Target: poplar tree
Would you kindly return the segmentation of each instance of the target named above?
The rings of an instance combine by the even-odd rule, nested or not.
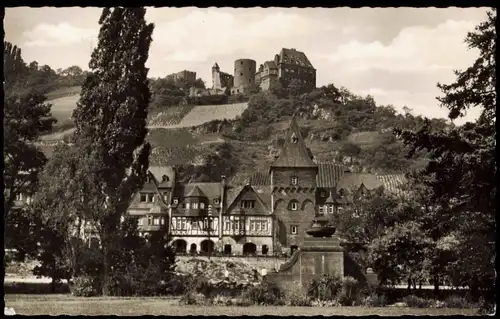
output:
[[[150,93],[147,76],[148,70],[145,65],[148,56],[154,25],[146,23],[145,18],[146,9],[142,7],[128,8],[116,7],[103,9],[99,22],[100,28],[97,47],[93,51],[89,65],[91,72],[87,77],[82,87],[81,96],[73,115],[76,127],[75,139],[80,158],[79,171],[75,176],[75,182],[79,186],[81,198],[85,207],[84,212],[100,239],[104,261],[102,293],[108,296],[111,271],[111,253],[118,249],[120,226],[120,220],[125,214],[135,193],[142,187],[147,174],[150,146],[145,140],[147,133],[146,122]]]

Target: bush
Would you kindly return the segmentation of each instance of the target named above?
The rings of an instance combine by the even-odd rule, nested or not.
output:
[[[386,296],[382,294],[378,294],[374,293],[364,297],[361,304],[366,307],[385,307],[387,304],[387,300]]]
[[[188,277],[175,275],[169,280],[165,283],[165,290],[166,294],[171,295],[176,295],[176,296],[184,294],[188,292],[189,288],[188,284],[192,278]]]
[[[244,291],[241,297],[248,300],[253,304],[260,305],[277,305],[284,302],[280,299],[282,299],[282,293],[280,289],[274,283],[266,283],[248,288]]]
[[[197,276],[195,277],[190,277],[186,278],[187,290],[190,292],[198,293],[203,294],[203,295],[208,297],[209,296],[213,293],[213,286],[209,283],[207,278],[201,276]]]
[[[305,306],[309,307],[312,306],[312,302],[310,298],[299,290],[294,290],[294,291],[287,293],[285,297],[285,302],[287,306]]]
[[[415,308],[429,308],[429,307],[433,306],[434,302],[432,300],[419,297],[412,295],[405,297],[403,300],[406,304],[408,307]]]
[[[348,276],[342,279],[342,289],[338,297],[338,301],[341,305],[346,306],[353,306],[355,303],[360,301],[360,288],[357,280],[352,277]]]
[[[312,298],[324,301],[325,300],[335,300],[337,296],[341,290],[342,286],[342,280],[339,276],[335,275],[326,275],[319,279],[314,278],[308,287],[308,291],[307,295]]]
[[[98,278],[87,276],[82,276],[78,277],[75,277],[70,285],[71,294],[75,296],[84,297],[91,297],[100,295],[101,290],[100,283]]]
[[[476,305],[475,305],[466,299],[466,298],[458,296],[451,296],[444,300],[444,302],[443,307],[448,308],[459,308],[463,309],[468,308],[475,308]]]
[[[229,296],[217,295],[212,299],[212,303],[213,305],[222,306],[229,306],[233,305],[233,303],[232,298],[228,297]]]
[[[211,303],[203,294],[192,292],[188,292],[182,296],[179,300],[179,303],[183,305],[204,305],[202,306],[210,305]]]

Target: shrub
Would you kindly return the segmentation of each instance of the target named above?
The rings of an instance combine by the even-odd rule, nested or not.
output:
[[[279,288],[275,284],[266,282],[260,285],[254,286],[248,288],[243,292],[241,298],[249,300],[252,304],[263,305],[278,305],[282,298],[282,294]]]
[[[294,290],[294,291],[287,293],[285,297],[285,302],[287,306],[312,306],[312,302],[310,298],[299,290]]]
[[[432,306],[434,304],[432,300],[419,297],[412,295],[406,296],[403,300],[406,304],[408,307],[417,308],[428,308]]]
[[[385,307],[387,304],[387,300],[386,296],[382,294],[378,294],[374,293],[364,297],[361,304],[366,307]]]
[[[247,307],[253,305],[253,302],[243,297],[239,298],[237,298],[234,303],[235,306],[243,307]]]
[[[315,307],[336,307],[341,305],[335,300],[320,300],[316,299],[316,300],[311,301],[311,305]]]
[[[326,275],[319,279],[314,278],[308,287],[308,291],[307,295],[313,299],[324,300],[335,300],[342,287],[342,280],[339,276],[335,275]]]
[[[195,276],[197,277],[192,277],[188,279],[186,277],[187,283],[187,289],[188,291],[202,294],[205,296],[209,296],[211,295],[213,291],[213,287],[208,281],[208,279],[202,276]]]
[[[181,295],[187,292],[189,288],[188,284],[192,278],[183,276],[179,276],[175,275],[177,276],[172,276],[172,278],[165,283],[165,290],[166,294],[171,295]]]
[[[71,293],[72,295],[82,297],[88,297],[97,296],[100,294],[101,290],[100,284],[98,278],[93,277],[89,276],[81,276],[79,277],[75,277],[70,285]]]
[[[224,306],[229,306],[233,305],[233,301],[230,297],[222,295],[217,295],[212,299],[212,303],[213,305]]]
[[[443,307],[448,308],[463,308],[461,309],[468,308],[473,308],[476,306],[465,298],[458,296],[452,296],[454,295],[450,296],[445,300],[444,301]]]
[[[360,300],[360,289],[357,280],[352,277],[348,276],[342,279],[342,289],[338,297],[338,301],[341,305],[346,306],[351,306]]]
[[[188,292],[182,296],[179,300],[179,303],[183,305],[201,305],[205,306],[210,304],[210,301],[203,294],[191,292]]]

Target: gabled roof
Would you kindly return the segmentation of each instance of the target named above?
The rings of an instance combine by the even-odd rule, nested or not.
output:
[[[283,167],[287,168],[291,167],[316,168],[317,166],[313,161],[310,156],[309,152],[302,137],[297,123],[295,117],[291,120],[290,126],[287,132],[283,147],[282,148],[280,154],[276,160],[270,167]],[[296,138],[296,142],[291,141]]]
[[[175,181],[175,171],[173,167],[171,166],[150,166],[148,170],[150,174],[154,177],[159,187],[171,187],[174,185]],[[166,180],[164,181],[162,176],[166,176]]]
[[[219,66],[216,61],[213,67],[214,68],[219,68]]]
[[[298,51],[294,49],[292,49],[282,48],[282,49],[279,56],[280,56],[280,63],[293,64],[301,65],[307,67],[313,68],[312,64],[311,63],[308,59],[304,52]]]
[[[277,67],[276,63],[273,61],[267,61],[265,62],[264,63],[264,67],[266,67],[270,69],[276,69]]]
[[[220,198],[221,194],[221,190],[220,183],[214,182],[210,183],[176,183],[174,190],[174,194],[173,197],[177,197],[180,201],[188,195],[197,187],[205,195],[202,195],[206,197],[210,200]]]
[[[194,186],[185,196],[186,197],[206,197],[206,195],[202,192],[198,186]]]
[[[228,188],[227,193],[227,212],[231,208],[239,197],[249,190],[255,193],[266,209],[271,210],[271,192],[270,187],[255,187],[251,185],[246,185],[244,186],[240,186]]]

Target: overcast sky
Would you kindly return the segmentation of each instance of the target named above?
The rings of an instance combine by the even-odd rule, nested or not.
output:
[[[250,58],[256,60],[258,65],[272,58],[283,47],[304,51],[317,71],[317,86],[334,83],[338,87],[344,86],[356,94],[373,96],[378,104],[392,104],[398,111],[407,105],[414,113],[432,117],[447,117],[447,110],[440,107],[435,97],[441,94],[436,87],[436,82],[449,83],[455,80],[453,69],[463,69],[470,65],[477,56],[477,52],[468,50],[463,41],[465,34],[485,19],[487,8],[383,8],[379,9],[323,8],[207,8],[148,8],[146,20],[156,23],[148,63],[149,75],[153,77],[163,77],[168,74],[186,69],[194,71],[211,86],[211,67],[216,61],[224,72],[232,73],[234,60],[240,58]],[[19,7],[6,9],[4,24],[6,40],[21,47],[24,60],[28,62],[35,60],[41,65],[46,63],[54,69],[77,65],[87,70],[92,46],[95,46],[98,32],[98,20],[101,12],[100,8],[37,8]],[[466,119],[476,118],[477,112],[470,111]]]

